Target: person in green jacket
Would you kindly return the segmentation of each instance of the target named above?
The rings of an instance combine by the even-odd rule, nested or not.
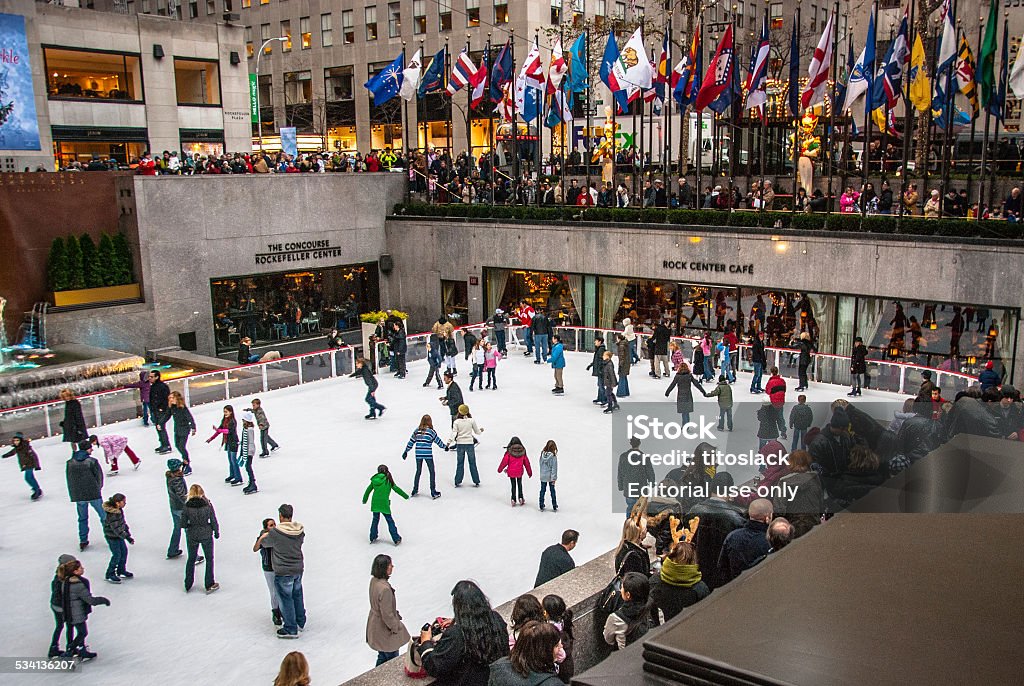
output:
[[[726,419],[728,426],[728,431],[733,431],[733,395],[731,387],[725,375],[720,375],[717,387],[706,395],[709,397],[717,396],[717,400],[719,408],[718,431],[723,430]]]
[[[369,537],[370,543],[377,541],[379,520],[381,515],[385,518],[393,541],[396,546],[400,544],[402,540],[391,514],[390,496],[393,491],[403,498],[408,499],[408,495],[398,487],[386,465],[380,465],[376,474],[372,477],[361,501],[366,504],[372,492],[373,497],[371,502],[372,520]]]

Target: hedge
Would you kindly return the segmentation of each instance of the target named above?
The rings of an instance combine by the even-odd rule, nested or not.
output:
[[[844,233],[859,233],[925,236],[967,237],[1024,240],[1024,225],[999,221],[974,222],[963,219],[925,219],[921,217],[899,217],[888,215],[862,216],[858,214],[812,214],[781,211],[742,211],[729,213],[713,210],[614,208],[559,206],[519,206],[475,204],[459,204],[437,205],[422,203],[396,204],[393,214],[410,216],[489,219],[513,219],[542,222],[561,221],[578,221],[632,224],[663,224],[693,226],[722,226],[780,228],[811,231],[832,231]]]
[[[98,247],[89,234],[55,238],[51,245],[47,266],[47,281],[51,291],[60,291],[121,285],[135,283],[131,247],[125,235],[120,232],[114,235],[102,234]]]

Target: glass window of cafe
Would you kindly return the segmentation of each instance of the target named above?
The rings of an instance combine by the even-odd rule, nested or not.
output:
[[[46,70],[48,94],[50,98],[84,98],[139,102],[143,101],[141,69],[138,55],[45,47],[43,51]]]
[[[585,277],[581,275],[534,271],[486,268],[484,272],[486,308],[485,315],[489,318],[498,307],[510,312],[523,299],[536,309],[544,311],[555,322],[562,325],[580,325],[584,305]]]
[[[240,337],[249,336],[255,345],[271,341],[324,335],[323,331],[335,326],[342,330],[359,328],[359,314],[380,309],[378,268],[374,263],[224,278],[211,279],[211,295],[217,352],[237,348]]]

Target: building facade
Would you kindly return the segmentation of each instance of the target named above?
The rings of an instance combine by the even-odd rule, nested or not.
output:
[[[126,167],[145,150],[192,152],[206,154],[246,149],[250,139],[250,116],[243,28],[222,23],[187,25],[158,16],[105,13],[22,0],[0,0],[0,14],[23,17],[31,71],[39,140],[38,150],[5,150],[0,146],[3,171],[66,168],[74,161],[86,165],[94,155]]]

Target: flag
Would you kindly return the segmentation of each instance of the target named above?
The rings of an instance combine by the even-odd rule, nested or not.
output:
[[[740,70],[737,65],[737,61],[734,57],[729,82],[729,86],[719,94],[717,98],[708,105],[708,108],[719,114],[723,114],[732,104],[735,98],[742,98],[742,86],[740,78]]]
[[[615,101],[619,113],[625,112],[629,104],[629,98],[624,86],[620,85],[614,71],[614,66],[619,61],[620,53],[615,38],[614,32],[609,32],[608,38],[600,69],[600,78],[610,90]]]
[[[875,19],[876,9],[873,4],[869,18],[865,45],[857,60],[849,77],[844,100],[840,111],[848,111],[862,94],[868,93],[868,107],[870,107],[871,95],[869,91],[874,72],[876,33]]]
[[[925,51],[921,35],[916,34],[911,59],[909,77],[910,84],[909,99],[918,112],[927,112],[930,106],[931,86],[930,80],[925,71]]]
[[[871,115],[874,123],[879,131],[886,131],[888,135],[898,138],[902,137],[895,127],[895,111],[888,108],[888,116],[886,116],[886,108],[881,106],[872,111]]]
[[[419,48],[403,70],[403,78],[399,93],[400,97],[407,101],[412,100],[416,95],[420,83],[422,62],[422,52]]]
[[[495,59],[491,70],[490,83],[490,97],[493,102],[498,103],[502,101],[505,96],[502,86],[512,81],[514,67],[512,56],[510,43],[506,42]]]
[[[483,101],[487,90],[487,79],[489,71],[489,54],[485,54],[478,69],[476,69],[474,76],[469,85],[472,87],[471,102],[471,107],[476,109]]]
[[[511,91],[512,87],[511,82],[507,82],[500,87],[501,95],[501,99],[499,100],[495,109],[495,113],[500,115],[503,121],[507,123],[513,121],[514,111],[514,104]]]
[[[570,100],[571,92],[563,90],[557,90],[551,94],[549,102],[548,112],[545,121],[545,126],[552,128],[561,123],[568,123],[573,121],[573,117]]]
[[[627,90],[629,100],[631,101],[638,95],[639,91],[651,88],[653,82],[654,72],[642,41],[641,29],[638,28],[619,52],[619,57],[612,66],[612,70],[618,84]]]
[[[764,114],[764,106],[767,101],[766,88],[767,65],[770,48],[768,20],[767,16],[763,21],[763,25],[760,40],[753,53],[747,80],[745,85],[747,92],[746,108],[750,109],[758,107],[763,118]]]
[[[696,96],[695,106],[700,113],[726,91],[731,89],[733,77],[734,50],[732,25],[730,24],[727,28],[718,46],[714,57],[703,78],[703,82]]]
[[[844,102],[849,81],[855,65],[855,61],[853,47],[853,42],[851,38],[848,45],[847,61],[842,70],[838,76],[834,101],[838,106]]]
[[[1012,69],[1009,75],[1008,84],[1010,90],[1016,98],[1024,99],[1024,49],[1019,49]],[[1024,37],[1022,37],[1021,44],[1024,44]],[[1004,55],[1006,49],[1004,45]]]
[[[893,41],[890,45],[878,69],[872,89],[872,102],[876,109],[884,105],[891,109],[895,108],[901,96],[903,67],[908,60],[908,17],[905,11],[900,27]]]
[[[556,39],[556,41],[552,48],[550,61],[548,69],[547,89],[546,91],[549,95],[560,89],[561,82],[568,71],[568,65],[563,53],[560,39]]]
[[[980,74],[978,80],[980,87],[980,96],[981,105],[987,109],[996,95],[995,72],[995,59],[997,47],[997,36],[999,17],[999,6],[995,0],[991,0],[988,20],[985,25],[985,34],[979,57]]]
[[[794,22],[791,34],[789,80],[788,97],[788,101],[790,112],[793,117],[799,117],[800,113],[799,94],[800,90],[799,79],[799,39],[797,22]]]
[[[477,73],[477,69],[470,57],[467,50],[463,49],[453,64],[446,91],[450,97],[463,88],[475,82]]]
[[[957,56],[957,31],[950,0],[945,0],[943,7],[942,16],[943,26],[939,53],[937,65],[937,73],[941,73],[951,66],[952,66]]]
[[[824,102],[831,64],[833,37],[833,29],[834,15],[831,14],[814,52],[809,67],[807,85],[801,96],[801,105],[806,109]]]
[[[404,54],[399,54],[392,63],[372,77],[363,86],[369,90],[373,97],[373,105],[381,106],[399,93],[403,80]]]
[[[698,22],[695,26],[689,50],[673,71],[673,96],[682,108],[695,102],[695,95],[700,86],[701,56],[700,43],[701,26]]]
[[[977,86],[975,76],[976,65],[965,34],[962,35],[958,55],[958,59],[955,66],[955,76],[960,92],[969,100],[971,107],[971,120],[977,118],[980,111]]]
[[[425,72],[419,84],[418,93],[420,98],[424,97],[426,94],[439,91],[444,88],[444,76],[446,56],[446,49],[444,47],[435,54]]]
[[[544,77],[544,71],[539,48],[535,42],[531,47],[525,59],[515,82],[515,103],[517,112],[525,121],[529,122],[537,118],[542,103],[545,84]]]
[[[583,32],[568,49],[568,73],[566,81],[566,91],[573,93],[584,92],[587,88],[587,82],[588,78],[586,61],[587,41],[587,33]]]
[[[997,117],[999,121],[1005,124],[1005,117],[1007,86],[1008,54],[1008,23],[1004,22],[1003,38],[998,86],[991,101],[990,100],[987,111]]]

